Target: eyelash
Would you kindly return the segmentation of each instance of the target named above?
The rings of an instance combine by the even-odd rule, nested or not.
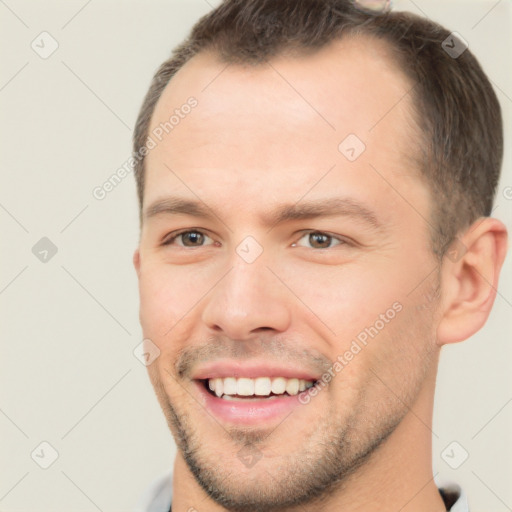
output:
[[[335,246],[324,248],[311,248],[314,249],[321,250],[330,249],[338,245],[354,245],[349,241],[345,237],[337,236],[328,232],[317,230],[306,230],[302,231],[299,240],[303,238],[308,235],[315,234],[323,235],[329,237],[331,241],[335,241],[339,242]],[[297,242],[294,242],[293,246],[297,246]]]
[[[182,235],[189,233],[198,233],[205,236],[209,236],[205,232],[199,229],[184,229],[173,234],[168,238],[166,237],[162,243],[163,246],[168,245],[173,245],[174,241],[179,237]],[[203,246],[199,246],[197,247],[201,247]]]
[[[316,234],[325,235],[331,239],[339,242],[340,243],[335,245],[354,245],[354,243],[349,241],[345,238],[334,235],[327,232],[316,230],[305,230],[301,232],[299,240],[306,236],[314,233]],[[165,238],[161,245],[165,246],[169,245],[173,245],[176,239],[185,234],[192,233],[198,233],[210,238],[209,235],[200,229],[186,229],[177,232],[173,234],[170,238]],[[311,249],[329,249],[333,247],[321,248],[313,248]],[[297,241],[292,244],[295,248],[297,245]],[[183,248],[193,248],[191,247],[183,246]],[[195,246],[198,247],[205,247],[203,246]]]

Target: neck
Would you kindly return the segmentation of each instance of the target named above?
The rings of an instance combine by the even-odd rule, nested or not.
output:
[[[432,472],[432,419],[436,369],[433,368],[414,404],[407,404],[410,408],[395,430],[360,468],[349,477],[338,490],[320,502],[307,504],[281,512],[313,512],[320,509],[324,512],[367,512],[371,511],[386,512],[445,512],[446,508],[435,484]],[[173,484],[173,512],[226,512],[226,510],[211,500],[197,483],[179,452],[175,461]]]

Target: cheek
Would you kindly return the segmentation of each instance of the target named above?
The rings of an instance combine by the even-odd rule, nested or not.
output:
[[[403,291],[407,287],[400,277],[393,274],[397,269],[380,269],[375,265],[349,263],[339,266],[319,265],[301,269],[289,268],[284,279],[300,300],[296,303],[301,307],[301,301],[322,321],[335,333],[335,343],[340,350],[344,350],[351,340],[376,323],[378,330],[382,330],[381,314],[386,316],[385,326],[392,322],[397,313],[392,306],[405,295]]]
[[[341,404],[343,410],[352,412],[340,412],[340,414],[352,414],[354,421],[364,422],[367,426],[366,432],[382,428],[382,419],[396,418],[405,413],[407,408],[406,404],[413,404],[420,391],[433,360],[433,354],[428,341],[431,328],[426,314],[421,318],[406,306],[400,312],[374,336],[368,336],[364,344],[353,338],[335,357],[341,356],[343,362],[338,367],[338,372],[333,380],[332,393],[332,403]]]
[[[197,326],[197,315],[201,307],[201,301],[218,280],[219,272],[208,273],[201,269],[190,266],[173,266],[154,260],[148,261],[141,268],[139,279],[140,309],[140,320],[144,337],[152,340],[159,348],[161,352],[168,355],[173,351],[178,351]]]
[[[199,280],[195,278],[193,270],[182,266],[175,267],[158,262],[148,262],[141,270],[139,282],[141,309],[145,316],[157,322],[159,318],[168,318],[167,322],[183,315],[200,296],[202,287]]]
[[[148,330],[158,332],[162,330],[164,321],[169,321],[173,316],[169,310],[169,308],[172,303],[172,296],[169,292],[168,288],[163,281],[153,274],[141,274],[139,281],[140,303],[140,316],[142,326],[145,332]]]
[[[432,311],[428,310],[419,310],[415,302],[404,296],[401,302],[401,309],[389,323],[367,345],[365,362],[382,394],[388,395],[391,400],[394,396],[398,397],[405,403],[412,403],[422,384],[427,372],[435,359],[435,330]]]
[[[145,336],[161,346],[164,338],[168,338],[167,333],[174,328],[190,309],[188,296],[193,294],[193,286],[186,286],[186,282],[181,274],[177,272],[172,273],[165,266],[157,265],[149,265],[142,269],[139,279],[140,307],[140,321]]]

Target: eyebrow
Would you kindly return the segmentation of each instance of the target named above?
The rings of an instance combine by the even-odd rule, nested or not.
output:
[[[277,209],[270,213],[262,215],[261,221],[265,225],[272,226],[289,221],[304,220],[330,216],[342,216],[351,217],[364,222],[375,229],[380,230],[384,227],[372,210],[361,203],[350,198],[342,197],[312,200],[280,205]],[[153,202],[145,211],[143,216],[146,220],[163,214],[170,215],[185,215],[212,220],[221,218],[202,201],[170,196]]]
[[[163,214],[174,215],[179,214],[188,215],[196,217],[210,218],[214,217],[212,210],[199,201],[192,200],[176,197],[167,197],[153,202],[146,210],[143,216],[147,219]]]
[[[317,200],[302,201],[292,204],[286,204],[281,206],[274,212],[267,216],[266,223],[272,226],[283,222],[297,220],[307,220],[320,217],[333,216],[343,216],[352,217],[363,221],[373,227],[379,229],[383,227],[381,223],[374,212],[362,204],[352,199],[348,198],[335,197]]]

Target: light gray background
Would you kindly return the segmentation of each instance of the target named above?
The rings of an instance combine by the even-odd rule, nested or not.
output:
[[[188,31],[192,24],[218,2],[202,0],[145,1],[54,1],[0,0],[1,68],[0,72],[1,152],[0,216],[2,253],[0,280],[1,341],[0,422],[0,510],[4,512],[130,511],[144,487],[172,465],[174,446],[143,366],[132,353],[141,340],[136,277],[130,261],[139,235],[134,177],[129,176],[100,202],[91,193],[124,164],[131,151],[131,134],[136,115],[154,70]],[[484,329],[466,342],[443,349],[434,422],[434,472],[441,478],[460,482],[469,494],[472,512],[512,510],[512,396],[511,359],[512,274],[509,255],[492,315]],[[448,1],[405,0],[395,3],[396,8],[421,12],[463,35],[491,78],[503,107],[507,133],[506,159],[494,214],[512,228],[512,201],[503,194],[511,185],[512,75],[510,70],[512,11],[509,1]],[[48,59],[42,59],[30,46],[42,31],[48,31],[60,46]],[[31,251],[40,238],[47,237],[59,248],[57,254],[44,264]],[[440,453],[454,441],[458,442],[447,450],[452,459],[459,459],[465,449],[470,457],[457,469],[451,469]],[[60,455],[48,469],[42,469],[31,457],[43,463],[52,453],[42,442],[48,442]]]

